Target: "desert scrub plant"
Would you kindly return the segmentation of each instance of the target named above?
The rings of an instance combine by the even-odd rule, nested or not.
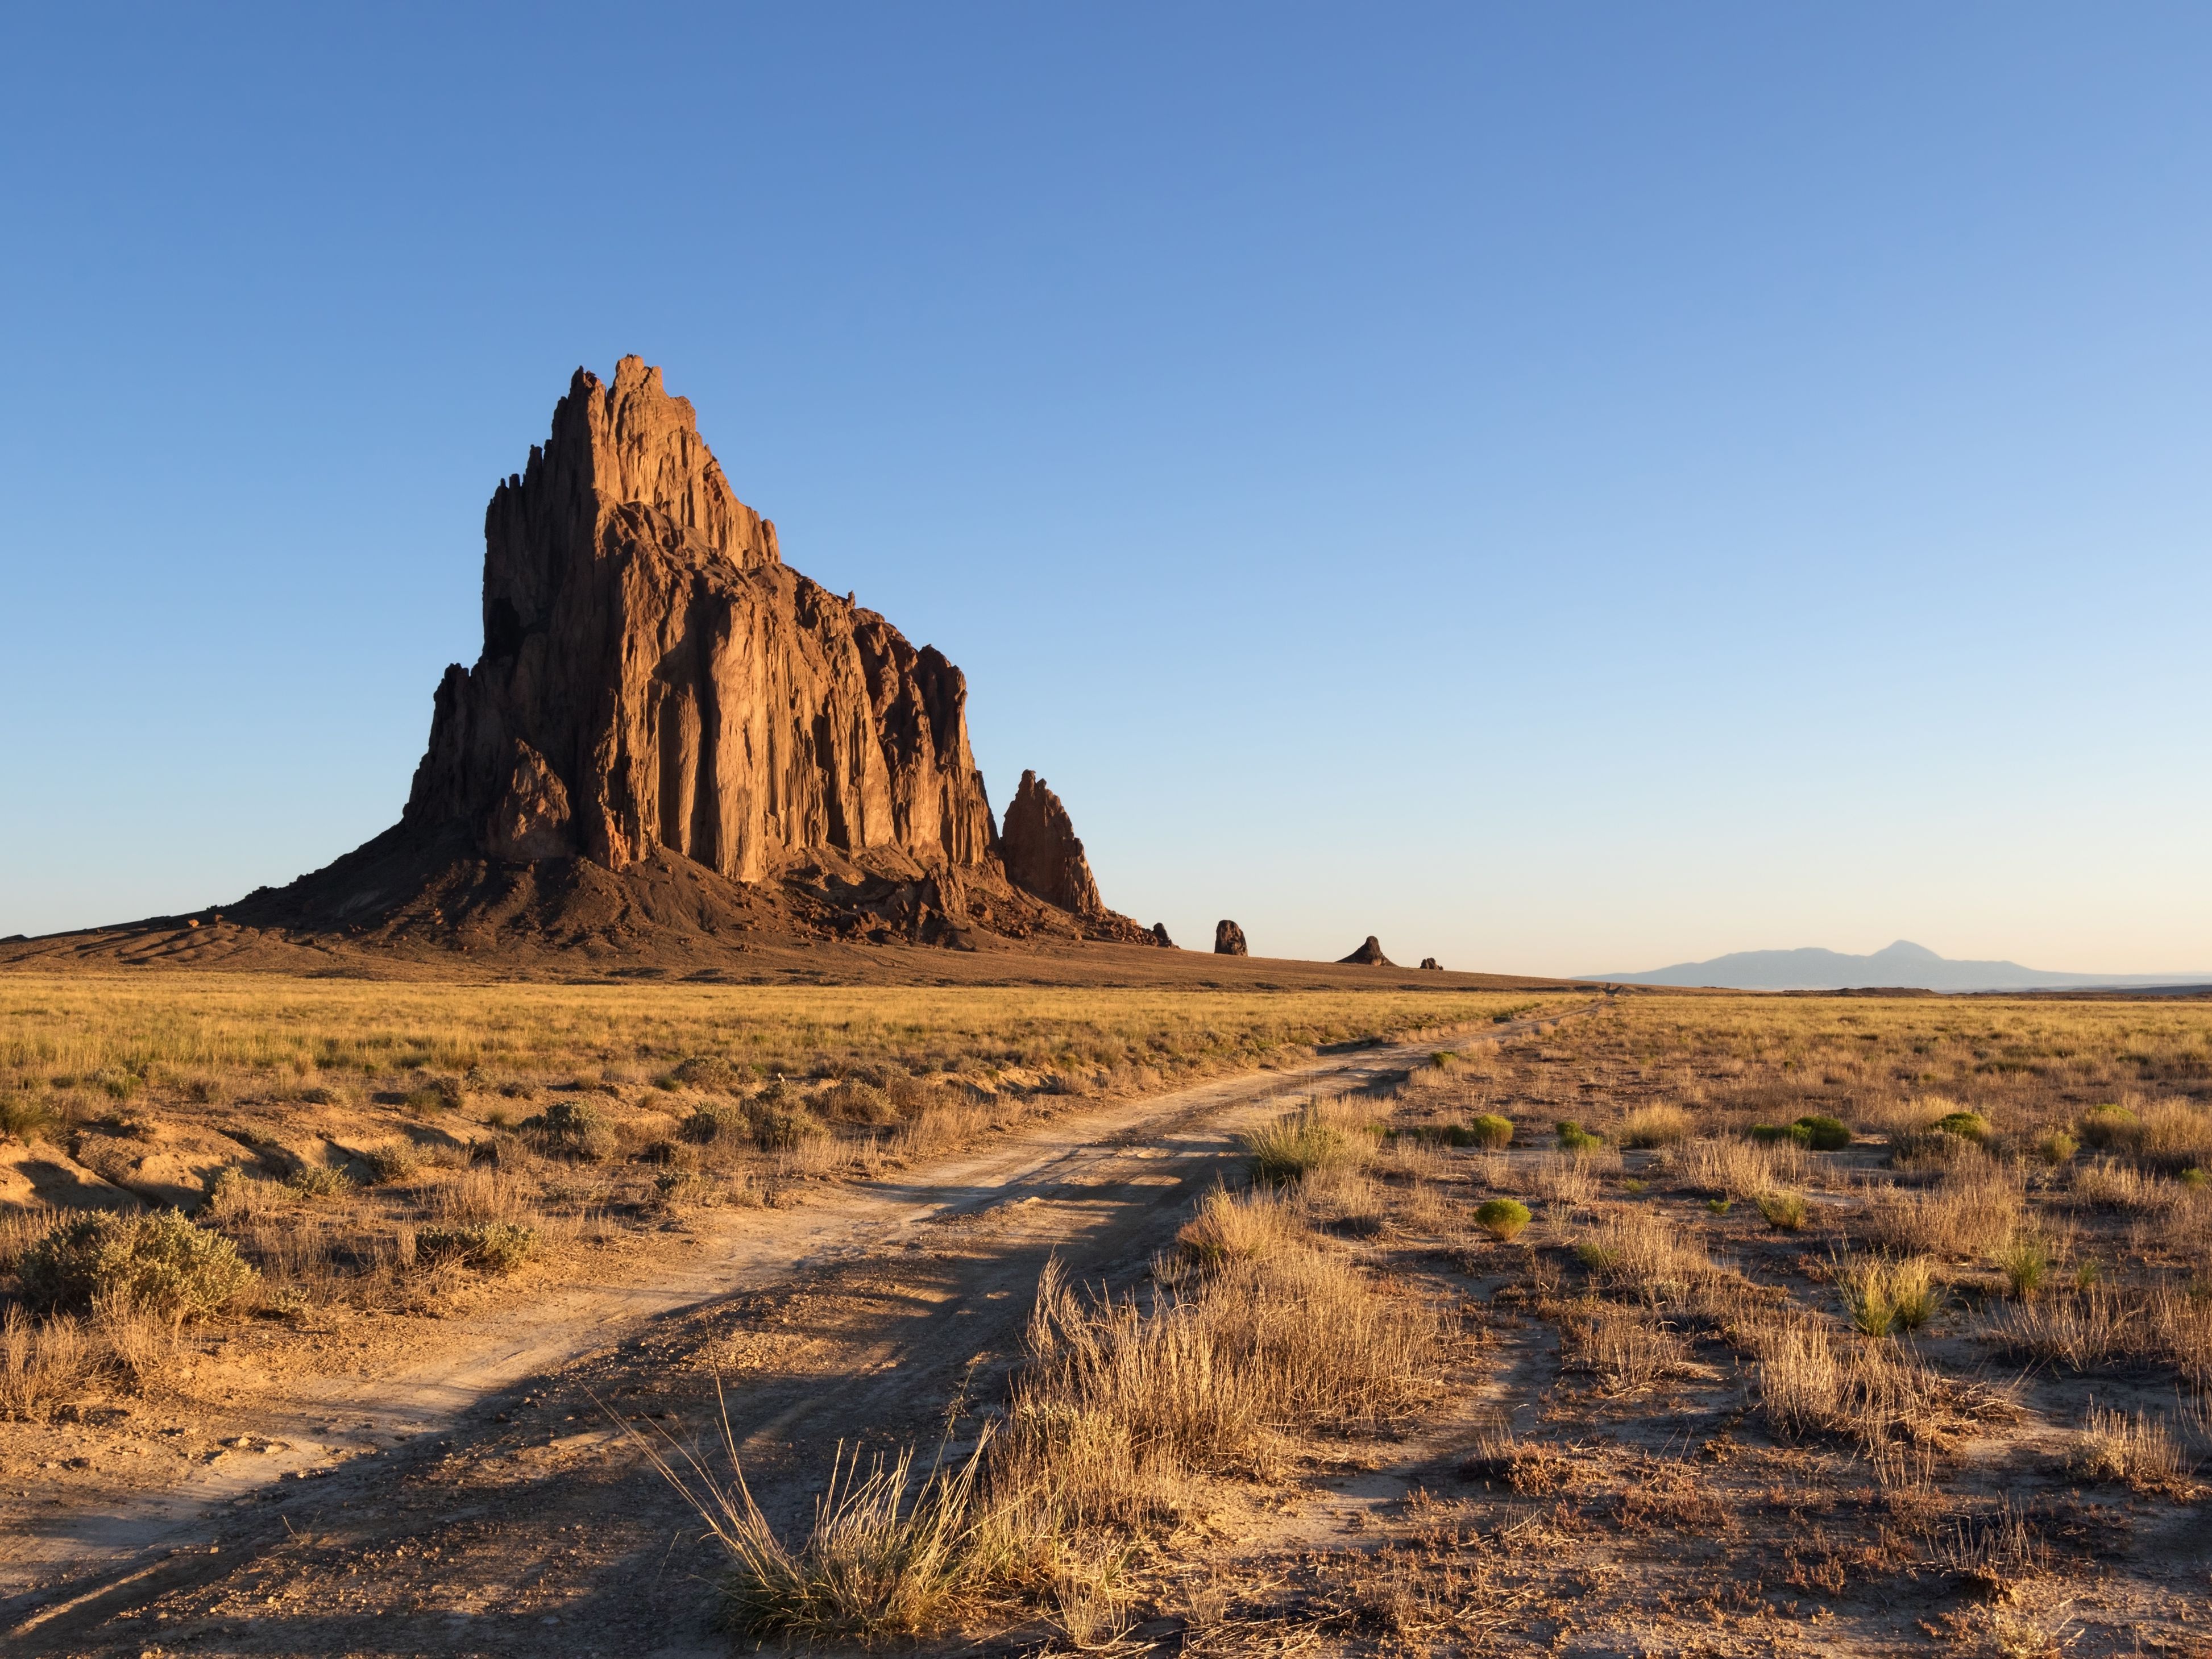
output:
[[[412,1141],[396,1141],[363,1150],[357,1155],[373,1185],[392,1184],[406,1181],[419,1172],[424,1161],[422,1152]]]
[[[1960,1110],[1946,1114],[1932,1126],[1937,1133],[1952,1136],[1979,1145],[1989,1139],[1990,1127],[1986,1119],[1979,1113],[1971,1110]]]
[[[721,1587],[726,1623],[744,1636],[875,1644],[886,1639],[933,1635],[1000,1571],[1012,1553],[1009,1531],[982,1498],[980,1482],[991,1437],[987,1430],[965,1456],[948,1462],[944,1450],[917,1482],[911,1445],[888,1459],[839,1444],[805,1534],[788,1542],[769,1522],[747,1487],[725,1404],[720,1414],[721,1455],[727,1474],[716,1473],[700,1453],[663,1435],[651,1439],[623,1424],[624,1432],[699,1517],[727,1564]]]
[[[711,1100],[698,1103],[678,1125],[678,1133],[686,1140],[701,1145],[750,1138],[749,1123],[744,1108],[733,1101]]]
[[[1197,1214],[1178,1230],[1176,1239],[1186,1255],[1203,1267],[1264,1259],[1304,1242],[1304,1231],[1295,1216],[1274,1193],[1258,1187],[1236,1195],[1218,1186],[1201,1199]]]
[[[1754,1201],[1762,1216],[1771,1226],[1784,1231],[1798,1231],[1805,1226],[1809,1216],[1808,1204],[1802,1194],[1783,1190],[1775,1190],[1756,1195]]]
[[[1315,1101],[1289,1115],[1241,1137],[1255,1182],[1279,1185],[1301,1181],[1309,1175],[1324,1169],[1361,1169],[1371,1159],[1376,1142],[1365,1126],[1345,1103]]]
[[[1912,1257],[1903,1261],[1876,1260],[1838,1262],[1832,1274],[1850,1324],[1865,1336],[1882,1337],[1898,1331],[1917,1332],[1930,1322],[1940,1304],[1941,1292],[1928,1261]]]
[[[2054,1168],[2068,1164],[2075,1155],[2079,1146],[2076,1137],[2063,1129],[2046,1132],[2036,1142],[2037,1156],[2046,1164]]]
[[[176,1210],[137,1215],[93,1213],[60,1223],[24,1253],[16,1267],[21,1292],[32,1307],[57,1311],[82,1311],[104,1304],[124,1304],[179,1321],[212,1315],[232,1304],[258,1277],[229,1238],[198,1227]]]
[[[1555,1133],[1558,1147],[1563,1152],[1580,1154],[1601,1150],[1606,1144],[1603,1137],[1588,1130],[1577,1121],[1563,1120],[1555,1123]]]
[[[92,1357],[78,1322],[65,1314],[35,1322],[12,1304],[0,1313],[0,1417],[19,1421],[43,1421],[61,1407],[74,1401],[91,1370]]]
[[[2082,1425],[2066,1449],[2065,1464],[2069,1473],[2084,1480],[2121,1482],[2135,1491],[2184,1498],[2192,1495],[2179,1444],[2162,1419],[2100,1407],[2092,1402],[2086,1407]]]
[[[1193,1474],[1273,1468],[1282,1432],[1371,1426],[1422,1404],[1436,1395],[1445,1320],[1425,1298],[1384,1292],[1339,1251],[1304,1247],[1258,1261],[1231,1263],[1143,1309],[1133,1297],[1076,1297],[1057,1261],[1048,1263],[1032,1314],[1025,1364],[1014,1381],[1009,1419],[992,1476],[994,1488],[1028,1494],[1054,1526],[1144,1528],[1171,1516]]]
[[[460,1225],[432,1225],[421,1228],[415,1236],[416,1259],[427,1266],[456,1261],[489,1272],[506,1273],[522,1264],[537,1249],[538,1235],[536,1229],[511,1222],[494,1221]]]
[[[1601,1392],[1611,1396],[1640,1392],[1666,1380],[1699,1374],[1684,1340],[1645,1307],[1589,1299],[1568,1309],[1559,1320],[1562,1370],[1596,1376]]]
[[[687,1056],[672,1067],[665,1082],[665,1085],[731,1093],[743,1087],[746,1080],[746,1073],[720,1055],[709,1054]]]
[[[616,1139],[595,1107],[585,1101],[562,1100],[550,1103],[543,1112],[524,1120],[522,1128],[533,1133],[540,1146],[548,1152],[590,1160],[605,1158],[613,1149]]]
[[[1689,1114],[1678,1105],[1662,1103],[1639,1107],[1625,1115],[1618,1128],[1619,1145],[1627,1148],[1653,1148],[1674,1145],[1689,1138],[1692,1126]]]
[[[341,1197],[353,1190],[354,1182],[343,1170],[318,1164],[306,1164],[286,1178],[284,1186],[301,1200],[319,1200]]]
[[[2108,1287],[2094,1285],[2074,1294],[2014,1303],[2000,1309],[1983,1323],[1979,1334],[2006,1358],[2057,1364],[2078,1374],[2099,1370],[2130,1356],[2141,1346],[2142,1311]]]
[[[1510,1242],[1524,1229],[1531,1218],[1531,1213],[1525,1206],[1512,1199],[1493,1198],[1479,1206],[1474,1213],[1476,1225],[1501,1243]]]
[[[2142,1122],[2136,1112],[2125,1106],[2112,1103],[2092,1107],[2079,1120],[2078,1131],[2080,1143],[2097,1151],[2130,1150],[2142,1138]]]
[[[2025,1204],[2021,1188],[2001,1170],[1969,1165],[1946,1176],[1936,1188],[1922,1191],[1891,1190],[1877,1193],[1869,1201],[1862,1224],[1872,1243],[1899,1254],[1957,1257],[1981,1257],[2006,1243],[2018,1229]],[[1976,1164],[1987,1165],[1978,1152]]]
[[[1490,1150],[1501,1150],[1510,1146],[1515,1133],[1515,1125],[1510,1118],[1496,1113],[1483,1113],[1474,1117],[1466,1127],[1471,1144]]]
[[[901,1115],[886,1091],[863,1080],[850,1078],[839,1081],[814,1097],[813,1109],[832,1122],[862,1127],[878,1127],[896,1123]]]
[[[2033,1297],[2041,1289],[2049,1274],[2052,1259],[2049,1243],[2040,1236],[2029,1231],[2015,1235],[1994,1253],[1994,1261],[2005,1278],[2009,1295],[2017,1301]]]
[[[52,1138],[59,1127],[60,1117],[47,1101],[27,1091],[13,1090],[0,1093],[0,1133],[13,1137],[27,1144]]]
[[[1761,1192],[1789,1188],[1808,1181],[1814,1167],[1804,1149],[1792,1141],[1766,1144],[1733,1139],[1695,1140],[1666,1153],[1667,1167],[1698,1191],[1730,1198],[1753,1200]]]
[[[1546,1153],[1535,1160],[1529,1171],[1529,1180],[1534,1192],[1549,1204],[1566,1210],[1587,1207],[1596,1198],[1597,1184],[1595,1176],[1584,1161],[1566,1154]]]
[[[811,1112],[802,1094],[780,1081],[744,1103],[747,1130],[755,1146],[763,1152],[789,1154],[828,1134],[828,1129]]]
[[[1836,1334],[1824,1325],[1801,1320],[1752,1328],[1759,1410],[1771,1426],[1785,1434],[1824,1434],[1854,1439],[1870,1453],[1896,1443],[1942,1443],[1973,1424],[2013,1420],[2019,1413],[2013,1390],[1988,1383],[1944,1376],[1900,1346]]]
[[[1786,1125],[1755,1123],[1746,1132],[1753,1141],[1770,1146],[1786,1142],[1812,1151],[1836,1151],[1850,1146],[1852,1137],[1851,1130],[1839,1120],[1829,1115],[1804,1115]]]

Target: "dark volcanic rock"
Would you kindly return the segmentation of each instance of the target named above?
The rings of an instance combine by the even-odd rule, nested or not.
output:
[[[890,623],[782,565],[773,526],[738,501],[697,431],[690,402],[665,394],[659,370],[627,356],[609,386],[580,368],[556,410],[550,441],[495,493],[486,515],[483,654],[473,669],[450,667],[439,690],[430,741],[404,817],[411,828],[462,823],[495,856],[538,858],[574,851],[618,872],[662,847],[739,881],[772,874],[789,854],[821,847],[853,854],[894,847],[921,864],[979,865],[992,850],[990,811],[964,729],[964,677],[932,647],[915,650]],[[514,790],[526,768],[538,793],[518,804]],[[565,792],[565,813],[549,811],[554,788]]]
[[[1217,922],[1213,950],[1216,954],[1243,957],[1249,954],[1246,937],[1241,927],[1235,921],[1223,920]]]
[[[1441,965],[1437,960],[1432,957],[1424,958],[1419,966],[1423,970],[1440,970]]]
[[[1376,937],[1370,934],[1361,946],[1346,957],[1338,960],[1344,963],[1383,966],[1395,966],[1383,953]]]
[[[1079,917],[1097,916],[1105,913],[1081,842],[1062,804],[1034,771],[1024,771],[1013,801],[1009,805],[1000,837],[1002,856],[1007,876],[1018,887]]]
[[[1156,923],[1150,931],[1154,943],[1162,947],[1171,949],[1176,948],[1164,923]]]
[[[649,958],[677,939],[694,956],[744,933],[975,947],[981,938],[1165,942],[1104,906],[1064,809],[1031,774],[1010,811],[1003,848],[965,730],[965,678],[933,647],[915,647],[884,619],[784,565],[773,525],[738,501],[698,432],[691,404],[664,392],[659,370],[626,356],[609,385],[579,368],[526,470],[498,485],[486,514],[482,653],[473,667],[450,666],[437,690],[431,733],[400,823],[329,866],[280,890],[258,889],[237,908],[254,926],[343,934],[355,943],[483,951],[549,949]]]

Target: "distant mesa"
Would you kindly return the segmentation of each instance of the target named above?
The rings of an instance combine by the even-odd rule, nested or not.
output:
[[[554,410],[550,437],[493,494],[486,514],[480,657],[447,669],[435,693],[429,738],[399,823],[326,868],[230,908],[237,923],[380,945],[497,951],[511,947],[651,957],[673,938],[703,946],[749,933],[975,947],[992,940],[1054,939],[1163,944],[1164,937],[1106,908],[1064,807],[1033,772],[1025,774],[1000,832],[969,744],[963,674],[932,646],[915,647],[884,618],[786,566],[774,524],[737,499],[684,400],[665,392],[659,369],[629,356],[608,383],[580,368]]]
[[[1214,939],[1213,951],[1215,954],[1241,957],[1249,955],[1246,936],[1239,925],[1232,920],[1218,921]]]
[[[1378,966],[1395,966],[1385,956],[1376,937],[1370,934],[1361,946],[1340,961],[1344,963]]]
[[[1879,951],[1856,956],[1817,948],[1747,951],[1638,973],[1592,975],[1583,977],[1625,984],[1696,986],[1755,990],[1825,990],[1886,988],[1956,993],[2019,990],[2206,985],[2212,982],[2212,972],[2117,975],[2039,970],[2007,961],[1947,959],[1923,946],[1900,939]]]

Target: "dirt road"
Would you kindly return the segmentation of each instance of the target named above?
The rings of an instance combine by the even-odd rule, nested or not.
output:
[[[987,1400],[1017,1346],[1039,1269],[1055,1251],[1082,1277],[1129,1278],[1168,1240],[1176,1214],[1223,1172],[1234,1135],[1306,1092],[1370,1088],[1393,1080],[1439,1045],[1431,1042],[1328,1054],[1297,1070],[1247,1075],[1053,1121],[940,1164],[848,1188],[799,1210],[720,1214],[680,1260],[639,1263],[630,1273],[440,1327],[436,1352],[380,1376],[303,1380],[279,1407],[241,1410],[224,1440],[241,1443],[120,1504],[48,1503],[0,1558],[0,1623],[11,1653],[717,1653],[696,1523],[651,1475],[596,1401],[690,1434],[706,1426],[720,1374],[755,1490],[772,1513],[802,1514],[837,1440],[933,1440],[965,1399]],[[1555,1017],[1486,1029],[1491,1037],[1547,1029]]]

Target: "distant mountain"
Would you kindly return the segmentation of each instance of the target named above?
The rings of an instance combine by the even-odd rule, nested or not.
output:
[[[1950,960],[1911,942],[1899,940],[1870,955],[1853,955],[1818,948],[1746,951],[1638,973],[1590,975],[1589,979],[1632,984],[1711,987],[1763,990],[1811,990],[1889,987],[1956,992],[2168,986],[2212,982],[2212,973],[2116,975],[2038,970],[2009,962]]]

